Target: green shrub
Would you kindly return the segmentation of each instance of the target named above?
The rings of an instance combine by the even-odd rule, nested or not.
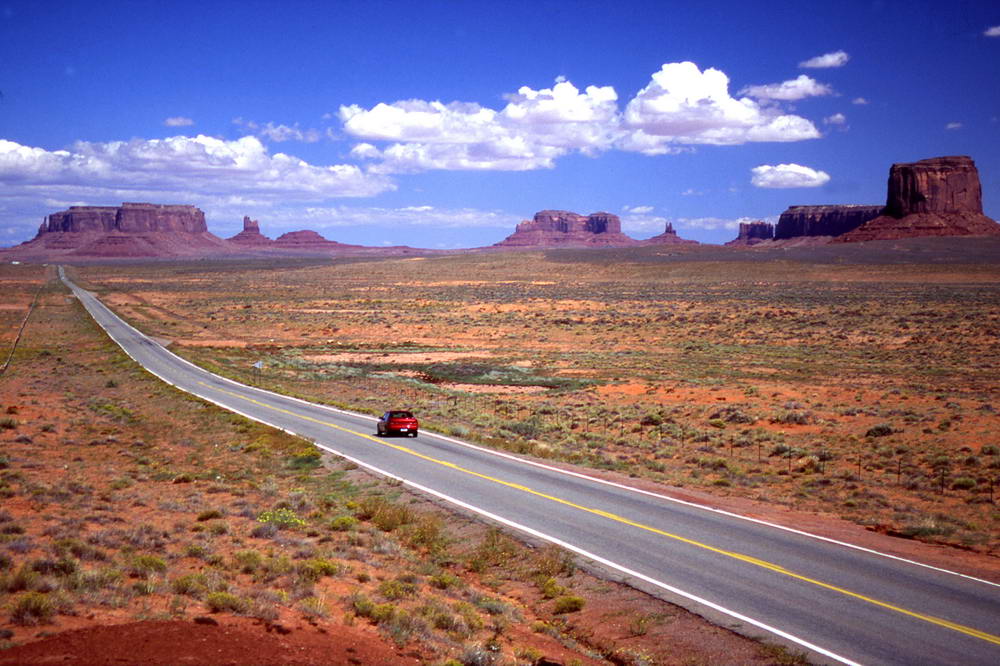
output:
[[[146,577],[155,573],[161,573],[167,570],[167,562],[162,558],[154,555],[146,554],[141,554],[133,557],[128,565],[129,571],[133,576]]]
[[[369,617],[375,622],[381,624],[391,621],[396,616],[397,610],[396,606],[391,603],[375,604]]]
[[[358,519],[352,516],[342,515],[333,519],[330,524],[330,529],[336,531],[349,531],[355,528],[359,522]]]
[[[417,591],[417,586],[413,583],[406,582],[399,580],[386,580],[380,584],[378,590],[381,595],[389,600],[396,600],[415,595]]]
[[[564,596],[556,599],[554,606],[554,613],[561,614],[576,612],[584,608],[585,602],[581,597],[575,596]]]
[[[951,487],[952,489],[961,490],[971,490],[977,485],[976,479],[969,477],[959,477],[952,482]]]
[[[448,572],[443,572],[431,577],[427,582],[433,587],[443,590],[458,586],[464,586],[464,581],[457,576]]]
[[[175,594],[185,595],[195,598],[199,598],[204,595],[208,588],[206,576],[203,574],[188,574],[175,579],[171,584],[171,588]]]
[[[362,520],[369,520],[381,530],[387,532],[391,532],[403,525],[412,522],[414,517],[412,510],[407,507],[394,503],[382,497],[370,496],[361,500],[357,505],[356,516]]]
[[[363,593],[357,592],[351,597],[351,602],[355,613],[360,617],[370,618],[375,607],[375,603]]]
[[[23,625],[34,625],[49,622],[56,612],[56,605],[50,595],[37,592],[29,592],[22,596],[12,605],[11,620],[14,624]]]
[[[197,517],[197,521],[202,522],[215,519],[222,518],[223,514],[220,510],[216,509],[206,510],[199,513]]]
[[[879,424],[872,427],[867,431],[865,436],[871,438],[883,437],[891,435],[895,432],[890,424]]]
[[[254,572],[263,565],[264,558],[257,550],[242,550],[233,553],[233,562],[239,569],[243,573],[249,574]]]
[[[9,593],[13,593],[31,590],[35,589],[41,578],[39,574],[26,565],[22,565],[17,571],[12,574],[0,577],[0,590]]]
[[[553,599],[566,593],[566,588],[558,584],[555,578],[550,577],[544,579],[539,582],[539,587],[544,598],[549,599]]]
[[[277,508],[277,509],[266,511],[260,514],[257,519],[261,524],[273,525],[281,529],[291,528],[303,526],[306,524],[304,520],[298,517],[296,513],[292,509],[286,508]]]
[[[299,602],[299,610],[305,615],[311,617],[319,617],[324,618],[328,616],[328,610],[324,602],[320,599],[316,597],[308,597]]]
[[[226,611],[237,613],[244,612],[248,607],[247,601],[233,594],[226,592],[216,592],[208,595],[205,602],[211,612],[216,613]]]
[[[98,570],[85,570],[78,572],[71,577],[68,585],[72,589],[83,591],[95,591],[117,587],[120,583],[123,576],[122,572],[117,569],[111,568],[105,568]]]
[[[322,453],[319,449],[313,448],[310,450],[302,451],[290,457],[287,464],[289,468],[297,470],[303,470],[314,469],[320,466]]]
[[[15,429],[17,426],[17,420],[13,418],[9,417],[0,418],[0,429]]]
[[[340,565],[332,561],[320,558],[314,558],[298,564],[295,570],[301,578],[305,580],[314,582],[325,576],[334,576],[340,573]]]

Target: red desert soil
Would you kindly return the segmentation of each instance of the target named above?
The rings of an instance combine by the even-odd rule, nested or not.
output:
[[[333,641],[325,629],[309,627],[292,630],[283,627],[265,626],[262,622],[227,618],[217,624],[207,617],[208,624],[185,621],[155,621],[93,627],[62,632],[35,642],[0,651],[0,665],[56,664],[109,665],[126,663],[152,665],[206,665],[281,664],[289,666],[328,664],[355,664],[416,665],[421,662],[416,658],[397,655],[385,644],[360,631],[344,626],[336,627],[337,637]]]

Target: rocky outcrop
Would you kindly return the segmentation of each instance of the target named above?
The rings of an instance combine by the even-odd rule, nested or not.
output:
[[[73,206],[69,209],[48,215],[39,230],[39,235],[50,233],[120,232],[125,233],[166,232],[201,233],[208,232],[204,214],[200,209],[189,205],[166,205],[142,203],[124,203],[119,207],[97,206]]]
[[[640,242],[621,233],[621,220],[615,215],[604,212],[599,212],[586,216],[567,211],[553,210],[545,210],[536,213],[533,219],[524,221],[517,225],[515,232],[492,247],[586,247],[590,246],[611,247],[636,245]]]
[[[699,244],[698,241],[684,239],[678,236],[671,223],[666,222],[664,232],[641,242],[645,245],[673,245],[677,244],[694,245]]]
[[[283,234],[273,241],[274,247],[286,250],[294,250],[306,253],[316,252],[325,253],[332,251],[346,249],[359,248],[363,246],[345,244],[326,239],[317,232],[312,230],[300,230]]]
[[[1000,235],[1000,224],[983,214],[980,179],[974,161],[966,156],[948,156],[927,159],[912,163],[893,164],[890,170],[886,205],[882,214],[838,238],[837,242],[855,242],[873,240],[887,240],[921,236],[977,236]]]
[[[200,209],[189,205],[167,205],[143,203],[124,203],[120,206],[74,206],[47,216],[34,239],[10,249],[9,254],[20,258],[44,260],[63,258],[137,258],[206,255],[229,250],[226,242],[208,232],[204,214]]]
[[[804,205],[791,206],[780,216],[773,235],[775,241],[806,236],[838,236],[857,228],[878,216],[882,211],[883,207],[879,205],[852,205]]]
[[[762,221],[755,221],[748,223],[740,223],[738,237],[735,239],[726,243],[727,246],[746,247],[756,245],[774,238],[774,224]]]
[[[259,221],[250,219],[247,215],[243,217],[243,230],[237,234],[229,238],[229,241],[245,246],[251,246],[262,247],[271,245],[274,241],[261,233],[259,227]]]

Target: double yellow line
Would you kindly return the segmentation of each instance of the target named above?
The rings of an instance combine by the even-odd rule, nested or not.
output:
[[[203,382],[198,382],[203,386],[270,410],[308,421],[350,434],[465,474],[523,492],[622,524],[662,536],[685,544],[769,570],[864,602],[995,644],[1000,646],[1000,637],[980,630],[926,614],[917,612],[796,573],[776,564],[739,553],[722,549],[650,526],[603,510],[588,507],[514,483],[467,469],[453,463],[423,454],[405,446],[385,441],[369,434],[356,431],[336,424],[293,412],[229,391],[210,386]]]

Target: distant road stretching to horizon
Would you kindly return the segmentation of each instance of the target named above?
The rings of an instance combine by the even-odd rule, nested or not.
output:
[[[827,539],[613,483],[424,431],[415,439],[387,439],[374,436],[374,418],[284,396],[222,378],[183,360],[120,319],[92,294],[71,283],[60,266],[59,275],[108,335],[133,359],[163,381],[225,409],[313,441],[319,447],[407,485],[532,537],[561,545],[644,589],[746,635],[777,639],[809,652],[813,661],[852,664],[1000,664],[1000,585]]]

